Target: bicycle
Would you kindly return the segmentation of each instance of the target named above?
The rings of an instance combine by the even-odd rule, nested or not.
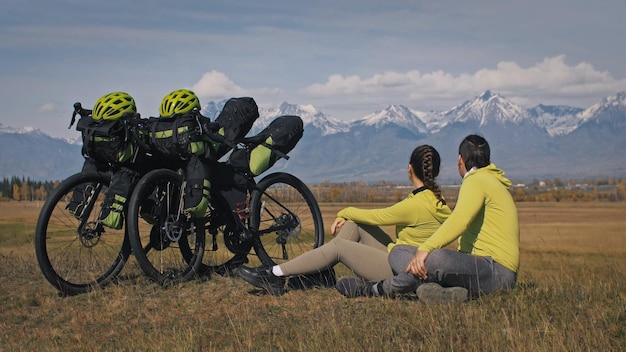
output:
[[[105,229],[98,219],[100,209],[99,204],[103,202],[112,174],[104,173],[79,173],[69,177],[56,187],[46,201],[42,209],[37,223],[35,235],[35,252],[41,270],[46,279],[64,295],[74,295],[88,292],[111,283],[123,268],[129,256],[131,249],[125,230]],[[74,197],[74,192],[81,192],[84,203],[77,206],[78,212],[70,211],[70,203]]]
[[[110,167],[105,170],[83,171],[69,177],[59,184],[51,193],[44,204],[37,222],[34,240],[35,252],[39,266],[44,276],[63,296],[81,294],[103,287],[114,281],[123,268],[131,252],[131,248],[125,226],[118,230],[103,226],[99,218],[101,207],[110,184],[114,168]],[[83,109],[80,103],[75,103],[70,127],[74,124],[76,115],[84,117],[91,115],[91,110]],[[131,128],[139,128],[143,120],[136,116],[126,121]],[[137,158],[139,152],[137,147],[133,159]]]
[[[291,174],[280,172],[267,175],[257,183],[252,175],[242,170],[237,170],[225,162],[214,162],[210,165],[216,173],[232,175],[245,188],[245,201],[234,205],[230,205],[227,198],[237,184],[213,182],[211,189],[211,203],[205,217],[192,218],[182,211],[183,195],[185,184],[182,172],[164,169],[150,171],[138,181],[130,199],[127,227],[132,251],[144,273],[153,280],[163,285],[181,282],[212,273],[229,275],[239,266],[248,262],[250,255],[255,255],[261,265],[278,264],[323,244],[324,238],[322,216],[318,205],[311,191],[301,180]],[[237,144],[229,146],[235,150],[240,149],[251,150],[266,138],[261,135],[240,139]],[[210,123],[205,127],[210,138],[223,143],[227,143],[216,131],[219,126]],[[211,235],[211,240],[207,245],[206,234]],[[289,158],[282,153],[281,157]]]

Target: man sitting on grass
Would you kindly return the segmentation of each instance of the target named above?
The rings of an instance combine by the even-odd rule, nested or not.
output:
[[[458,162],[459,173],[463,179],[456,205],[451,215],[433,235],[422,244],[416,252],[395,251],[389,255],[390,263],[409,263],[405,268],[392,268],[413,273],[418,283],[417,294],[419,299],[426,303],[449,301],[460,301],[501,290],[508,290],[515,286],[519,264],[519,226],[517,208],[508,189],[512,182],[504,176],[504,172],[491,163],[489,145],[483,137],[476,135],[469,135],[460,144]],[[458,251],[441,249],[458,238]]]

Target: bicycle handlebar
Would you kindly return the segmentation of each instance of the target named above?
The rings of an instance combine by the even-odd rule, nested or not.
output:
[[[80,115],[82,117],[89,116],[92,112],[92,110],[83,108],[81,103],[80,102],[76,102],[73,106],[74,107],[74,111],[72,114],[70,125],[68,127],[69,130],[72,127],[76,120],[76,115]]]
[[[91,109],[87,109],[83,108],[81,102],[77,102],[73,104],[74,110],[71,117],[71,121],[68,129],[72,127],[76,121],[76,116],[80,114],[80,117],[87,117],[91,115],[93,111]],[[145,122],[145,120],[141,118],[139,113],[135,113],[127,112],[121,117],[126,120],[129,124],[134,126],[138,126]]]

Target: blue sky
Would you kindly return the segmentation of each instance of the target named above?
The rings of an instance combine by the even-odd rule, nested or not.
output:
[[[0,124],[16,127],[34,127],[56,137],[78,137],[76,130],[67,130],[73,102],[79,101],[89,107],[102,95],[112,91],[125,91],[133,96],[143,117],[156,116],[162,96],[177,88],[192,88],[203,103],[235,96],[253,96],[260,106],[276,106],[282,102],[313,105],[329,116],[347,120],[359,118],[396,103],[421,111],[449,109],[490,89],[528,108],[540,103],[570,105],[585,108],[610,95],[626,90],[625,0],[536,0],[514,1],[488,0],[387,1],[358,0],[310,1],[256,0],[168,1],[0,0],[0,83]]]

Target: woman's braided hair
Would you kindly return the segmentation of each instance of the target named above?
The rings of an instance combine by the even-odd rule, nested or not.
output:
[[[417,177],[424,182],[425,187],[431,190],[440,202],[445,205],[446,203],[439,185],[435,182],[435,178],[438,176],[440,168],[440,156],[436,149],[429,145],[423,145],[414,149],[411,155],[410,163]]]

